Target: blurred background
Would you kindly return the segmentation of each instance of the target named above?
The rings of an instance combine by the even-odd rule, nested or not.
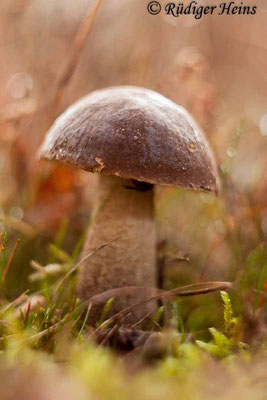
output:
[[[10,256],[18,239],[19,244],[6,277],[6,294],[11,300],[29,287],[30,260],[35,260],[44,265],[50,260],[49,243],[54,242],[70,254],[83,235],[90,220],[96,182],[96,175],[65,167],[37,161],[36,153],[46,131],[57,115],[78,98],[95,89],[116,85],[138,85],[156,90],[187,108],[194,116],[205,132],[216,156],[222,184],[222,189],[219,197],[163,187],[157,188],[156,195],[159,253],[159,263],[162,273],[162,285],[166,288],[203,281],[226,280],[242,283],[244,288],[257,288],[262,269],[267,257],[266,247],[267,227],[267,158],[267,4],[259,0],[252,2],[258,6],[257,15],[207,16],[197,20],[192,15],[175,18],[161,13],[154,17],[147,12],[147,2],[134,0],[112,2],[103,0],[95,17],[80,57],[76,60],[70,77],[58,102],[59,89],[77,32],[81,29],[85,17],[96,4],[93,0],[60,1],[48,0],[7,0],[0,3],[0,241],[7,240],[6,254]],[[190,316],[196,327],[205,314],[193,311],[209,304],[209,318],[213,321],[216,304],[208,294],[204,300],[194,300],[184,306],[191,308]],[[248,314],[253,303],[253,293],[249,289],[246,293]],[[202,0],[203,5],[215,2]]]

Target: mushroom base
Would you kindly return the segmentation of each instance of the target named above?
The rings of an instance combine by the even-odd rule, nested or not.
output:
[[[82,300],[86,300],[96,295],[112,289],[133,286],[145,289],[123,289],[98,296],[97,304],[93,300],[93,306],[90,312],[89,323],[95,323],[99,318],[106,302],[111,297],[115,298],[111,309],[110,316],[155,294],[155,290],[149,290],[144,288],[156,288],[156,237],[154,217],[154,189],[148,187],[144,190],[130,180],[100,175],[99,180],[98,195],[92,223],[81,254],[81,262],[78,277],[78,295]],[[156,301],[151,301],[135,307],[127,318],[127,322],[135,322],[156,309]],[[95,252],[86,258],[94,250]]]

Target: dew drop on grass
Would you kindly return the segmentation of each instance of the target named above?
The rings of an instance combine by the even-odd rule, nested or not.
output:
[[[233,158],[235,157],[237,153],[235,149],[232,147],[228,147],[227,151],[227,155],[232,158]]]

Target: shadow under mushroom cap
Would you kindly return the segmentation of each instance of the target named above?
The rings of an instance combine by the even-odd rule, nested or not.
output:
[[[192,189],[218,192],[219,183],[215,161],[208,144],[196,123],[186,110],[158,93],[141,87],[121,86],[94,91],[71,106],[58,118],[48,132],[45,140],[40,149],[40,157],[50,160],[55,160],[74,165],[91,172],[99,172],[109,175],[115,175],[127,179],[133,179],[150,183]]]

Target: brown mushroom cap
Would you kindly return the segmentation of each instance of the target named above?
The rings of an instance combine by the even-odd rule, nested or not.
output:
[[[218,191],[218,177],[215,162],[211,151],[203,135],[195,122],[186,110],[156,92],[139,87],[122,86],[104,89],[92,92],[69,108],[57,119],[49,131],[40,151],[41,158],[65,162],[93,172],[97,171],[109,175],[115,175],[127,179],[133,179],[150,183],[209,191]]]

